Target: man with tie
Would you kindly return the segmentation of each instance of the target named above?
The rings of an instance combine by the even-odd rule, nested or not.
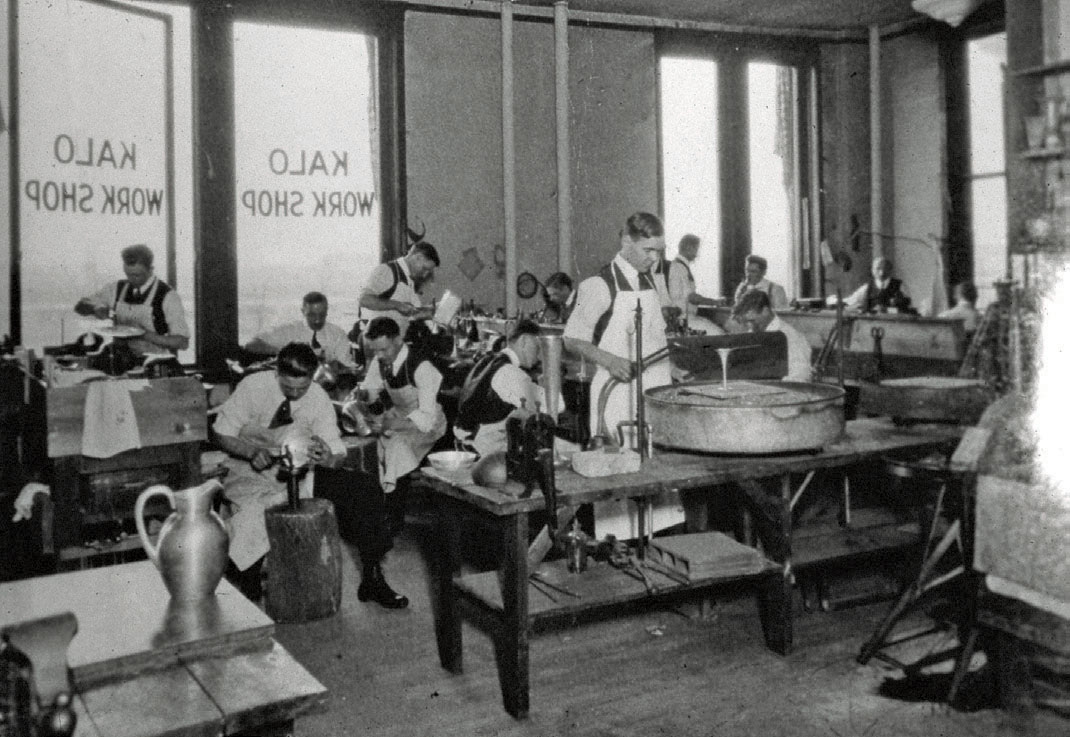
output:
[[[349,338],[343,329],[327,321],[329,304],[327,298],[322,292],[314,291],[304,295],[301,308],[303,319],[285,323],[257,335],[244,346],[244,350],[256,355],[273,356],[284,346],[291,342],[304,343],[310,346],[322,362],[336,374],[340,371],[353,371],[356,366],[351,354]]]
[[[637,211],[629,217],[619,235],[619,253],[595,275],[580,282],[576,304],[563,331],[564,348],[597,366],[591,385],[591,406],[590,427],[592,435],[599,433],[598,399],[602,386],[612,378],[622,383],[610,394],[604,410],[606,425],[612,433],[619,422],[634,420],[636,403],[635,322],[637,308],[641,308],[643,353],[647,356],[667,346],[666,325],[662,311],[663,301],[650,270],[663,259],[665,245],[663,224],[655,214]],[[595,533],[599,538],[610,532],[623,540],[637,536],[636,517],[627,505],[610,502],[595,505]],[[651,387],[670,384],[670,371],[667,361],[644,366],[643,387]],[[682,520],[682,511],[672,507],[658,506],[653,511],[653,523],[658,528],[670,526]]]
[[[295,465],[307,464],[312,468],[299,484],[301,497],[312,496],[315,467],[338,468],[346,457],[346,448],[340,437],[334,407],[325,391],[312,379],[320,363],[311,347],[302,343],[289,343],[278,352],[275,372],[257,372],[245,377],[225,403],[220,406],[212,429],[217,445],[231,456],[225,463],[229,470],[223,486],[230,510],[230,551],[232,580],[253,600],[259,597],[260,565],[269,548],[263,510],[286,500],[286,479],[278,474],[277,462],[286,449],[290,449]],[[341,511],[337,510],[340,530],[346,528]]]
[[[135,355],[140,356],[148,353],[177,352],[188,348],[190,334],[181,300],[175,289],[153,275],[154,252],[143,244],[135,244],[121,250],[125,279],[106,286],[93,295],[80,299],[73,309],[80,315],[105,319],[113,315],[116,324],[137,327],[144,330],[143,334],[125,342]]]

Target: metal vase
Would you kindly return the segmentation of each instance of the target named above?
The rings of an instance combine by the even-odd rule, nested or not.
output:
[[[552,334],[548,335],[540,335],[538,339],[540,346],[542,370],[541,384],[544,391],[546,404],[546,413],[556,422],[560,411],[559,402],[562,386],[562,372],[563,340],[561,335]]]
[[[223,521],[212,507],[213,500],[222,487],[215,479],[199,486],[176,492],[163,485],[150,486],[140,494],[135,505],[135,519],[139,536],[147,555],[157,568],[173,600],[192,601],[213,595],[223,575],[228,557],[229,535]],[[166,496],[174,510],[164,522],[154,546],[148,535],[144,521],[144,509],[147,501],[155,496]]]

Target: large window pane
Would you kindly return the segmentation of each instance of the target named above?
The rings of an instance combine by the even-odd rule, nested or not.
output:
[[[348,330],[356,319],[360,287],[380,259],[380,205],[376,178],[378,166],[375,38],[356,33],[237,22],[234,28],[239,334],[243,342],[272,325],[300,318],[300,300],[306,291],[322,291],[330,298],[330,321]]]
[[[184,6],[61,0],[49,3],[21,0],[18,4],[19,150],[21,321],[23,344],[37,348],[71,340],[84,330],[83,320],[71,311],[77,300],[122,277],[119,249],[132,243],[146,243],[155,253],[157,275],[175,285],[186,307],[188,324],[194,325],[192,213],[190,14]],[[180,357],[192,361],[192,350]]]
[[[721,225],[718,150],[719,145],[717,107],[717,63],[711,60],[664,57],[659,60],[661,104],[661,139],[664,194],[664,212],[668,258],[674,258],[680,237],[691,232],[703,239],[699,256],[692,270],[699,294],[717,297],[720,293],[720,241]]]
[[[982,307],[995,299],[993,282],[1006,277],[1007,241],[1007,220],[1004,133],[1003,122],[1003,67],[1006,63],[1006,33],[1001,33],[970,41],[967,46],[969,103],[969,116],[971,193],[970,225],[972,234],[974,265],[974,280],[979,292],[978,306]]]
[[[795,263],[797,223],[797,173],[795,95],[795,69],[774,64],[753,62],[748,65],[752,252],[768,260],[767,278],[783,286],[790,298],[797,292]]]

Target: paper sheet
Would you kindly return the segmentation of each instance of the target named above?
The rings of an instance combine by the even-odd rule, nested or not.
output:
[[[459,309],[461,305],[461,298],[451,292],[448,288],[442,296],[437,305],[435,313],[432,318],[434,322],[443,325],[449,325]]]

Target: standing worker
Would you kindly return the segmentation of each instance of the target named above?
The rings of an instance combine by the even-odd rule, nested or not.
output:
[[[370,321],[378,317],[389,317],[397,324],[404,339],[410,322],[429,319],[433,316],[433,308],[423,306],[417,289],[419,285],[432,277],[436,267],[440,265],[439,255],[432,244],[421,241],[412,245],[405,256],[379,265],[373,271],[360,296],[361,318]]]
[[[643,353],[649,355],[667,346],[661,298],[649,271],[663,256],[665,246],[663,224],[657,216],[646,212],[636,212],[629,217],[619,236],[619,253],[597,275],[585,279],[579,286],[576,305],[563,332],[565,349],[597,365],[591,384],[591,434],[599,433],[598,398],[602,388],[611,377],[623,383],[611,392],[605,411],[606,426],[612,433],[620,422],[634,420],[636,411],[635,352],[634,320],[637,306],[642,308]],[[611,533],[622,539],[633,538],[638,534],[636,518],[625,502],[610,503],[595,507],[597,536]],[[644,367],[643,382],[645,388],[671,384],[668,361]],[[653,522],[662,527],[682,521],[682,511],[658,508]]]

